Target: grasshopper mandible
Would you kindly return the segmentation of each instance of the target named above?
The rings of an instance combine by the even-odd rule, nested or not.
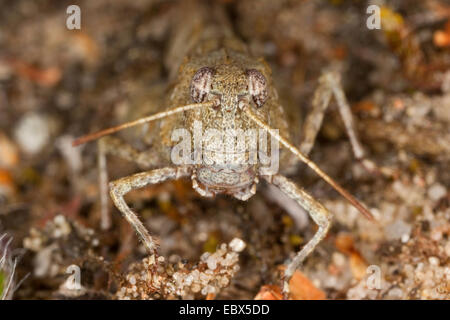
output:
[[[110,195],[115,205],[134,228],[149,254],[157,254],[156,241],[124,200],[124,196],[131,190],[173,179],[191,178],[193,188],[202,196],[211,197],[222,192],[244,201],[254,195],[260,178],[275,186],[305,209],[319,227],[312,239],[301,249],[287,267],[284,274],[283,292],[287,297],[289,290],[289,280],[295,271],[325,236],[330,228],[332,215],[322,204],[282,174],[264,171],[259,162],[250,164],[237,160],[224,166],[208,159],[193,163],[160,167],[162,157],[167,160],[174,143],[170,137],[175,128],[186,128],[193,136],[195,123],[200,121],[203,130],[214,129],[223,132],[239,129],[261,129],[282,145],[289,152],[283,154],[282,163],[303,162],[334,188],[368,218],[373,219],[371,213],[351,195],[307,157],[312,148],[331,98],[335,98],[356,158],[373,167],[373,163],[364,158],[364,153],[355,131],[351,113],[337,73],[324,73],[321,77],[312,102],[312,110],[306,119],[302,130],[303,140],[298,147],[290,142],[288,124],[272,80],[270,67],[263,59],[252,56],[245,44],[234,36],[231,29],[217,22],[223,20],[223,12],[216,14],[217,9],[205,12],[198,8],[194,13],[209,21],[207,31],[190,37],[191,44],[185,58],[176,70],[171,93],[167,98],[167,109],[146,117],[82,137],[74,141],[75,146],[100,138],[99,143],[100,190],[102,206],[102,216],[107,218],[107,180],[105,154],[113,154],[153,169],[109,182]],[[116,138],[105,136],[130,127],[150,122],[159,120],[159,147],[149,152],[140,152]],[[211,142],[204,147],[209,150],[216,146]],[[217,153],[216,157],[227,156],[227,153]]]

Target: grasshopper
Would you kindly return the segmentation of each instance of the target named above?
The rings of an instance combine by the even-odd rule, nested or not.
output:
[[[107,217],[107,177],[105,155],[111,154],[133,161],[149,170],[109,182],[109,192],[114,204],[134,228],[149,254],[157,254],[157,242],[124,200],[124,196],[132,190],[174,179],[188,178],[192,179],[192,186],[201,196],[212,197],[218,194],[227,194],[243,201],[254,195],[260,178],[276,187],[306,210],[319,228],[315,234],[290,262],[284,273],[283,290],[286,298],[289,293],[289,281],[295,271],[326,235],[331,225],[332,215],[321,203],[285,176],[277,172],[268,172],[260,162],[250,163],[234,156],[224,165],[218,161],[234,152],[217,152],[212,156],[205,156],[195,163],[173,164],[162,168],[162,163],[170,162],[170,154],[175,145],[171,135],[176,128],[185,128],[191,136],[195,134],[196,123],[200,123],[203,131],[213,129],[226,133],[238,129],[245,131],[251,129],[264,131],[285,148],[280,158],[281,167],[300,162],[305,163],[369,219],[373,219],[372,214],[357,200],[308,158],[326,111],[334,95],[339,111],[345,125],[355,157],[369,167],[376,166],[364,157],[364,152],[356,134],[351,112],[337,73],[331,72],[322,75],[312,101],[312,110],[306,119],[302,131],[302,140],[298,147],[291,143],[288,122],[273,82],[270,68],[263,58],[255,58],[244,43],[234,35],[223,11],[215,5],[208,9],[206,3],[198,8],[194,3],[182,1],[189,5],[182,11],[185,16],[194,16],[190,24],[183,23],[178,30],[181,38],[173,42],[183,43],[182,49],[171,51],[173,65],[170,70],[172,81],[171,89],[166,99],[167,108],[149,116],[114,127],[81,137],[74,141],[75,146],[100,138],[99,147],[100,190],[102,207],[102,216]],[[108,135],[127,128],[151,122],[161,120],[153,132],[159,137],[155,140],[158,145],[143,153],[118,139]],[[213,139],[202,142],[207,152],[218,146]],[[247,161],[251,150],[245,149],[241,153]]]

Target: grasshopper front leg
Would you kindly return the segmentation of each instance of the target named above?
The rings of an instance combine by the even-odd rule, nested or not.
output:
[[[332,214],[319,202],[297,185],[282,175],[277,174],[270,176],[264,176],[266,181],[276,186],[289,197],[293,199],[303,208],[307,211],[315,223],[320,227],[311,240],[299,251],[291,262],[287,267],[284,273],[283,292],[284,297],[287,298],[289,294],[289,281],[295,272],[300,266],[304,260],[315,248],[326,235],[331,225]]]
[[[123,215],[127,221],[131,224],[137,233],[150,255],[156,254],[157,243],[133,211],[128,206],[124,199],[125,195],[132,190],[144,187],[148,185],[160,183],[169,180],[180,179],[178,178],[189,176],[192,170],[188,167],[168,167],[139,173],[110,182],[110,195],[115,205]]]

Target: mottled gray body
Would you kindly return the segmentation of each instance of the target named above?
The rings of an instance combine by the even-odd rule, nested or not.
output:
[[[204,98],[207,102],[218,99],[220,105],[216,108],[204,108],[192,111],[174,118],[164,120],[161,127],[162,141],[169,149],[174,145],[170,135],[173,129],[177,127],[188,128],[194,137],[194,121],[201,121],[204,132],[211,129],[226,133],[233,132],[247,132],[251,130],[256,131],[260,128],[239,109],[239,102],[244,101],[254,104],[249,92],[249,82],[247,74],[249,70],[258,70],[268,81],[267,88],[271,88],[263,107],[258,109],[258,115],[273,126],[282,130],[284,135],[288,134],[282,108],[278,102],[276,92],[271,82],[270,68],[261,60],[257,60],[248,53],[244,44],[236,40],[224,38],[220,39],[215,39],[204,40],[201,44],[205,49],[200,48],[181,65],[177,80],[169,99],[169,104],[173,106],[185,105],[193,102],[190,89],[192,79],[198,70],[206,66],[214,71],[210,84],[211,88]],[[249,164],[245,155],[243,160],[237,156],[234,162],[229,163],[225,166],[220,164],[208,164],[208,160],[194,166],[192,178],[194,188],[204,196],[212,196],[218,193],[225,193],[233,195],[239,199],[246,200],[256,192],[259,164]],[[212,140],[202,146],[207,150],[215,150],[216,146]],[[221,153],[212,153],[211,157],[218,157]]]
[[[180,11],[167,56],[166,63],[169,67],[171,83],[167,96],[165,108],[160,110],[158,119],[162,118],[159,124],[151,127],[149,133],[155,144],[152,151],[140,152],[112,137],[104,137],[99,143],[100,186],[102,197],[103,228],[109,228],[109,218],[106,194],[107,190],[106,154],[114,154],[135,162],[144,167],[156,169],[140,173],[114,181],[109,184],[111,197],[116,206],[135,229],[150,254],[158,255],[156,242],[124,200],[124,195],[133,189],[184,177],[190,177],[194,189],[203,196],[213,196],[219,193],[225,193],[245,201],[256,192],[256,186],[260,178],[273,185],[307,211],[319,228],[314,236],[290,262],[285,272],[284,292],[287,297],[289,288],[288,281],[304,259],[326,235],[331,223],[331,215],[327,209],[306,192],[281,174],[263,172],[260,163],[241,162],[242,157],[236,157],[235,161],[225,165],[204,161],[194,164],[174,166],[170,161],[171,148],[178,142],[171,140],[174,129],[185,128],[194,136],[196,120],[201,122],[202,130],[215,129],[222,132],[236,130],[263,129],[279,139],[289,152],[280,155],[280,167],[301,159],[318,173],[319,168],[305,157],[310,151],[321,125],[324,113],[334,94],[356,157],[361,160],[364,154],[355,133],[349,107],[339,83],[339,76],[334,73],[324,74],[319,81],[319,85],[312,102],[313,108],[303,127],[302,141],[298,149],[289,142],[289,133],[286,119],[272,80],[270,68],[262,58],[253,57],[243,42],[234,37],[224,14],[219,6],[214,5],[209,9],[190,1],[183,1],[185,8]],[[194,102],[210,102],[208,107],[197,108],[165,117],[166,113]],[[204,143],[207,152],[213,150],[215,143]],[[331,178],[322,173],[322,177],[331,184]],[[160,168],[162,163],[170,163],[166,168]],[[364,160],[366,165],[374,167],[371,162]],[[209,157],[221,157],[219,152]],[[244,160],[248,155],[248,150],[244,151]]]

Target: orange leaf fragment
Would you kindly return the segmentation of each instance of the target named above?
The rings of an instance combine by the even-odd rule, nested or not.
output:
[[[290,289],[290,299],[295,300],[325,300],[326,296],[324,292],[316,287],[303,273],[297,270],[294,274],[289,283]]]
[[[352,110],[356,112],[369,112],[373,111],[378,108],[377,107],[373,101],[368,100],[365,100],[361,101],[352,106]]]
[[[290,292],[289,300],[326,300],[326,295],[323,291],[319,289],[301,272],[297,270],[289,282]],[[261,288],[257,295],[255,296],[255,300],[282,300],[283,296],[282,291],[280,287],[276,285],[266,285],[261,287]],[[279,269],[285,270],[284,266]]]
[[[450,34],[440,30],[439,30],[434,33],[433,38],[434,44],[438,47],[445,47],[450,46]]]
[[[16,73],[20,76],[36,83],[42,86],[49,87],[53,86],[59,82],[62,76],[61,70],[57,67],[51,67],[43,69],[34,66],[30,64],[13,58],[10,62]]]
[[[208,293],[206,297],[206,300],[214,300],[216,296],[216,294],[212,293]]]
[[[100,56],[100,50],[98,45],[94,39],[88,34],[84,32],[77,32],[73,33],[74,45],[74,49],[77,50],[81,57],[87,61],[88,63],[95,64],[98,60]]]
[[[355,251],[353,239],[351,235],[346,233],[345,233],[340,232],[337,236],[335,241],[335,245],[337,249],[345,254],[349,255]]]
[[[364,258],[361,255],[355,248],[353,239],[351,235],[344,233],[339,233],[336,238],[335,243],[338,250],[349,256],[350,260],[350,265],[353,276],[355,279],[360,280],[365,277],[368,265]]]
[[[433,41],[436,47],[446,47],[450,46],[450,19],[449,22],[447,22],[444,29],[436,31],[433,36]]]
[[[282,292],[281,288],[279,286],[275,285],[265,285],[261,287],[261,288],[257,295],[256,295],[254,299],[257,300],[281,300],[283,299]]]
[[[9,195],[14,193],[15,189],[14,181],[13,180],[12,176],[9,171],[2,169],[0,169],[0,194],[2,194]]]
[[[11,168],[18,164],[19,159],[19,155],[17,146],[4,134],[0,131],[0,167],[7,168]]]
[[[354,253],[350,255],[350,265],[353,276],[356,280],[360,280],[364,278],[366,275],[366,271],[368,267],[368,265],[362,257],[358,253]]]

